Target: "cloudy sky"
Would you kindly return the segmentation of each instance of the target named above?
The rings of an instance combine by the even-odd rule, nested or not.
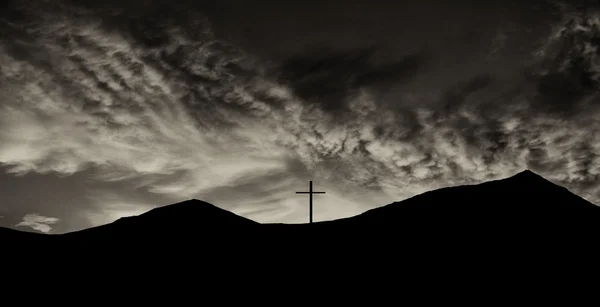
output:
[[[96,0],[5,0],[0,3],[0,226],[58,234],[101,224],[154,207],[192,198],[201,199],[260,222],[307,222],[307,196],[294,194],[307,189],[309,180],[326,195],[315,195],[315,221],[341,218],[436,188],[503,178],[528,168],[600,205],[600,102],[598,96],[600,67],[600,10],[582,1],[503,1],[499,2],[422,0],[406,2],[321,0],[287,1]]]

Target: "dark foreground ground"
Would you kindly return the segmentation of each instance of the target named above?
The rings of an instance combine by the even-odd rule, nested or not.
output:
[[[294,225],[257,223],[199,200],[191,200],[154,209],[138,216],[123,218],[106,225],[61,235],[45,235],[0,228],[0,254],[2,262],[2,280],[11,285],[41,284],[72,293],[76,288],[89,292],[87,300],[116,297],[115,291],[124,291],[136,297],[137,303],[154,302],[154,297],[169,293],[169,300],[184,297],[204,302],[209,297],[220,304],[274,301],[279,305],[317,302],[321,296],[331,298],[335,304],[354,303],[361,294],[369,293],[364,305],[413,302],[443,304],[468,301],[486,305],[549,301],[560,303],[552,297],[575,287],[581,292],[597,278],[600,208],[531,172],[523,172],[509,178],[477,185],[446,188],[425,193],[406,200],[368,211],[355,217],[322,223]],[[77,286],[65,288],[63,279]],[[570,305],[577,296],[568,296]],[[15,277],[26,281],[17,283]]]

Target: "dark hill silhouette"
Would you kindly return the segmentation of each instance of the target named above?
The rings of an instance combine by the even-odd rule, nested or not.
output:
[[[296,239],[302,239],[306,232],[311,240],[348,243],[344,239],[362,238],[366,243],[380,244],[379,237],[385,236],[389,240],[389,234],[393,234],[395,240],[399,240],[405,243],[438,242],[496,244],[500,241],[523,245],[538,242],[559,242],[556,240],[575,240],[600,235],[600,208],[584,199],[530,171],[526,170],[508,178],[486,182],[475,185],[467,185],[443,188],[427,192],[402,201],[375,208],[353,217],[309,225],[305,224],[298,225],[272,224],[271,228],[292,229],[299,231],[290,231],[288,235]]]
[[[0,240],[3,239],[32,239],[45,237],[45,235],[40,233],[28,232],[22,231],[6,228],[0,227]]]
[[[259,223],[237,215],[231,212],[217,207],[209,203],[195,199],[192,199],[174,204],[155,208],[141,215],[121,218],[112,223],[62,235],[66,239],[136,240],[153,239],[151,240],[170,239],[180,237],[192,237],[197,234],[203,235],[209,232],[215,232],[223,234],[238,228],[257,227]]]
[[[444,188],[424,193],[405,200],[367,211],[354,217],[310,224],[260,224],[205,202],[194,199],[153,209],[141,215],[123,218],[112,223],[80,231],[59,235],[27,235],[18,231],[0,229],[1,238],[61,240],[65,242],[85,240],[83,241],[138,242],[150,241],[174,243],[188,241],[207,244],[222,241],[233,243],[284,242],[296,242],[303,239],[326,243],[367,241],[373,243],[383,234],[387,236],[391,234],[397,239],[417,241],[459,238],[484,242],[499,239],[525,241],[529,238],[554,240],[558,237],[597,234],[600,224],[600,208],[582,198],[530,171],[524,171],[512,177],[478,184]]]

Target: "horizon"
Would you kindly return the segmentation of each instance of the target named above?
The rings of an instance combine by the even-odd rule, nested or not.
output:
[[[127,216],[122,216],[115,220],[107,222],[106,224],[97,225],[87,228],[60,233],[51,233],[54,234],[63,234],[88,229],[98,226],[107,225],[117,221],[117,220],[130,217],[136,217],[152,211],[160,212],[161,208],[173,207],[190,202],[199,202],[203,204],[218,208],[224,212],[230,212],[235,214],[240,218],[249,220],[264,225],[306,225],[313,224],[312,220],[308,215],[312,214],[312,212],[308,212],[307,221],[294,223],[271,222],[263,223],[248,218],[226,209],[222,208],[217,204],[210,203],[201,199],[192,198],[192,199],[181,200],[174,203],[164,204],[158,204],[157,206],[139,214]],[[522,175],[526,175],[533,174],[534,178],[539,177],[541,180],[551,182],[542,176],[528,169],[526,169],[511,176],[483,182],[484,183],[488,183],[497,181],[504,182],[511,179],[516,179],[517,176]],[[354,215],[340,218],[336,218],[329,220],[321,220],[313,223],[332,222],[348,218],[357,217],[368,211],[375,209],[382,208],[398,203],[402,203],[402,201],[393,201],[393,202],[375,206],[362,212],[360,212]],[[8,228],[22,232],[41,233],[45,233],[47,232],[40,231],[30,226],[20,225],[24,227],[14,228]],[[453,188],[463,186],[471,186],[475,187],[480,184],[472,184],[470,185],[463,185],[451,186],[447,188]],[[434,189],[414,196],[412,197],[417,197],[426,193],[441,190],[439,189]],[[576,197],[580,197],[580,196],[570,191],[568,192]],[[600,205],[594,203],[590,203],[595,206],[600,207]],[[26,229],[26,227],[30,227],[32,229]],[[563,186],[557,185],[559,187]]]

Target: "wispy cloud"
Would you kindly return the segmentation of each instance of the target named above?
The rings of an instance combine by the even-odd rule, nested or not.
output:
[[[53,225],[61,221],[57,218],[43,216],[36,213],[31,213],[24,216],[23,217],[21,222],[15,225],[17,227],[29,227],[35,230],[39,231],[43,233],[47,233],[51,231]]]
[[[172,42],[159,48],[149,47],[125,34],[112,34],[92,20],[78,25],[82,17],[72,16],[64,19],[39,13],[50,23],[33,27],[25,39],[32,46],[25,55],[6,47],[1,54],[3,66],[3,91],[8,97],[2,105],[0,161],[13,166],[10,173],[43,172],[75,173],[93,164],[103,170],[97,175],[100,180],[140,179],[143,184],[156,193],[176,193],[182,197],[188,197],[208,187],[225,184],[233,178],[262,169],[281,169],[285,150],[269,142],[263,133],[269,128],[249,121],[241,111],[266,115],[270,108],[265,104],[254,100],[246,82],[239,81],[229,70],[243,65],[240,53],[221,44],[208,34],[201,40],[192,42],[175,26],[165,28]],[[160,52],[170,53],[164,61]],[[45,55],[42,59],[36,58],[37,53]]]

